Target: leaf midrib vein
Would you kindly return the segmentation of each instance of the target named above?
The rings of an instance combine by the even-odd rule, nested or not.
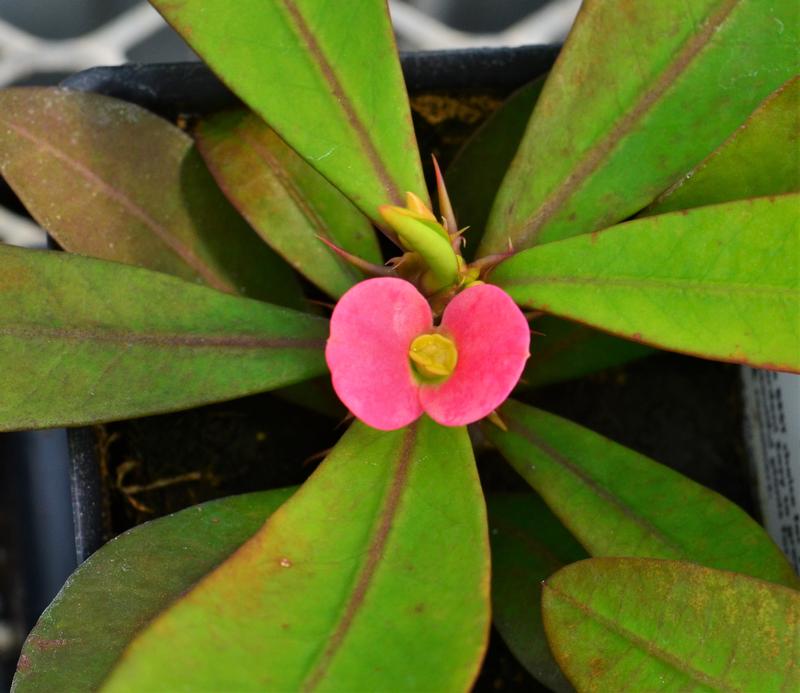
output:
[[[532,445],[537,448],[556,464],[562,467],[581,483],[603,500],[618,509],[624,515],[663,545],[676,553],[678,558],[686,556],[684,549],[660,529],[638,513],[619,498],[605,489],[564,455],[548,444],[521,422],[504,412],[503,415],[509,430],[521,436]]]
[[[391,202],[398,205],[403,205],[403,196],[397,188],[383,162],[366,126],[355,110],[332,66],[316,37],[297,6],[295,0],[279,0],[277,4],[283,7],[291,25],[302,42],[306,45],[308,54],[316,59],[314,63],[319,69],[321,75],[331,90],[335,102],[340,108],[348,122],[352,127],[357,139],[371,166]]]
[[[721,281],[713,282],[674,278],[667,279],[647,277],[623,276],[607,277],[588,276],[545,276],[503,280],[496,281],[498,285],[507,287],[518,286],[556,284],[586,285],[632,289],[648,288],[675,291],[691,291],[695,293],[720,294],[771,295],[795,298],[800,294],[800,286],[796,287],[745,284],[741,282],[729,282]]]
[[[233,335],[216,335],[140,332],[121,332],[116,330],[102,329],[61,328],[32,325],[0,326],[0,338],[9,337],[24,340],[42,339],[56,341],[94,342],[96,343],[177,348],[224,348],[250,350],[291,348],[296,349],[323,349],[325,343],[325,339],[282,337],[271,337],[241,334]]]
[[[331,235],[330,230],[312,203],[299,188],[286,168],[271,151],[243,128],[238,131],[245,143],[251,146],[257,157],[261,159],[271,171],[275,180],[291,199],[297,209],[310,226],[320,236],[332,242],[336,241]],[[344,274],[354,283],[361,279],[350,265],[331,255],[332,259],[340,270]]]
[[[27,129],[0,117],[1,123],[36,146],[48,152],[54,157],[98,189],[109,198],[115,201],[150,230],[156,238],[174,253],[205,282],[208,286],[227,293],[233,293],[234,287],[221,279],[209,265],[196,255],[192,249],[153,218],[140,206],[128,196],[115,188],[86,166]]]
[[[623,638],[642,651],[658,659],[671,668],[689,677],[694,681],[717,690],[733,693],[742,693],[737,689],[731,686],[726,682],[694,668],[667,651],[659,647],[613,620],[608,618],[556,587],[551,582],[545,581],[543,585],[544,591],[549,590],[559,598],[576,608],[608,630]]]
[[[353,588],[344,606],[337,626],[324,648],[310,668],[308,674],[300,687],[304,691],[314,690],[326,675],[334,658],[340,649],[363,603],[385,551],[386,546],[408,479],[417,432],[417,424],[412,424],[405,432],[395,465],[394,473],[390,482],[380,511],[377,517],[365,560],[357,573]]]
[[[534,214],[520,229],[516,239],[530,246],[547,223],[567,201],[615,150],[619,142],[634,129],[647,113],[658,103],[660,98],[685,72],[739,3],[739,0],[727,0],[718,13],[708,20],[702,31],[692,36],[676,54],[675,58],[637,102],[617,123],[605,138],[587,151],[568,176],[547,195]]]

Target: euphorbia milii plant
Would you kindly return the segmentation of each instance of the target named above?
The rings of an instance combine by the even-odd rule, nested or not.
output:
[[[104,95],[21,87],[0,93],[0,173],[66,253],[0,247],[0,429],[84,425],[177,410],[295,385],[285,396],[320,409],[320,375],[355,418],[304,485],[216,500],[143,525],[111,542],[81,566],[29,636],[19,662],[14,690],[468,690],[480,672],[491,621],[525,668],[554,690],[795,690],[800,688],[798,575],[757,523],[733,503],[662,465],[569,421],[523,403],[531,387],[578,377],[660,349],[774,370],[800,371],[800,182],[798,178],[798,24],[795,0],[694,0],[692,4],[586,0],[552,71],[512,95],[435,178],[436,206],[430,201],[384,0],[152,1],[245,106],[183,118],[180,128],[140,107]],[[533,489],[525,495],[496,495],[481,487],[474,460],[487,446],[500,453]],[[331,313],[320,308],[319,291],[331,297]]]

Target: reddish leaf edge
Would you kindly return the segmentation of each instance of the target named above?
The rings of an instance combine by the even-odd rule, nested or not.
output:
[[[764,370],[800,374],[800,363],[795,365],[766,362],[753,362],[745,358],[726,358],[710,356],[701,352],[666,347],[655,340],[649,339],[638,332],[628,334],[551,310],[547,304],[525,306],[519,303],[516,305],[545,313],[551,316],[560,318],[600,332],[661,351],[680,354],[700,359],[724,363],[743,365]],[[632,217],[627,220],[609,227],[581,235],[595,238],[606,231],[629,224],[669,215],[683,215],[696,209],[721,206],[741,201],[756,200],[774,200],[798,195],[797,191],[780,194],[726,201],[689,209],[676,210],[646,217]],[[508,259],[534,248],[522,248],[511,252],[502,259]],[[576,236],[546,244],[547,245],[569,242]],[[493,284],[490,272],[486,280],[488,284]],[[492,267],[492,271],[503,262]],[[499,288],[504,287],[496,283]]]

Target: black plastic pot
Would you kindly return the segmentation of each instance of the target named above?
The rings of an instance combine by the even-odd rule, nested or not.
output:
[[[69,484],[70,463],[65,430],[57,430],[0,434],[0,627],[0,692],[10,680],[16,659],[15,651],[24,636],[76,566]]]
[[[135,103],[171,120],[199,116],[237,105],[239,101],[202,62],[93,68],[70,77],[61,84],[66,88],[103,94]],[[485,93],[501,98],[549,69],[560,49],[556,46],[531,46],[512,49],[502,48],[407,53],[400,56],[408,90],[412,94],[445,92],[466,94]],[[77,559],[80,563],[111,537],[107,519],[103,516],[104,506],[95,437],[91,429],[72,429],[69,433],[71,456],[71,488]]]

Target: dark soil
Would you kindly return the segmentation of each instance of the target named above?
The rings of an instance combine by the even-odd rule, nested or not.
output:
[[[325,451],[333,445],[341,434],[338,421],[306,410],[268,394],[196,409],[95,427],[97,458],[102,478],[104,517],[106,536],[113,536],[137,524],[206,500],[256,490],[300,484],[314,470]]]

